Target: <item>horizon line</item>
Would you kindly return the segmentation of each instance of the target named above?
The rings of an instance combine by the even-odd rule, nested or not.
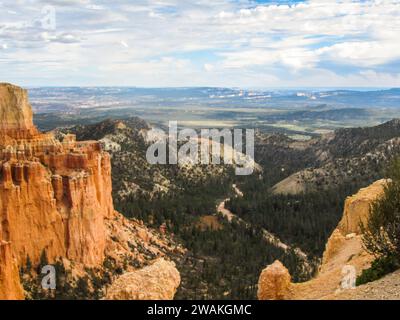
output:
[[[383,90],[400,89],[400,87],[394,86],[395,87],[387,86],[370,86],[372,87],[364,86],[307,86],[303,87],[289,86],[265,87],[249,87],[227,86],[153,86],[120,85],[25,85],[21,87],[32,89],[37,88],[120,88],[151,89],[200,89],[204,88],[209,89],[220,89],[243,90],[310,90],[310,89],[327,90]]]

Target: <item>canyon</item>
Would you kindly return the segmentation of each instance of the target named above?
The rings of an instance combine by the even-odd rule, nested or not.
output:
[[[22,299],[26,296],[18,270],[28,262],[35,266],[39,264],[41,257],[45,254],[48,262],[67,261],[77,273],[84,274],[87,268],[102,268],[105,259],[112,259],[116,266],[121,265],[128,258],[135,262],[123,271],[135,271],[133,265],[151,264],[167,252],[180,252],[184,250],[156,231],[146,228],[140,221],[127,219],[114,210],[112,195],[111,170],[110,157],[98,141],[76,141],[75,135],[69,134],[59,140],[51,133],[41,133],[34,125],[32,119],[32,111],[26,90],[10,84],[0,84],[0,275],[0,299]],[[173,284],[172,293],[176,290],[178,279]],[[165,290],[160,286],[157,290]]]
[[[144,133],[151,128],[139,119],[105,121],[99,124],[41,133],[34,124],[27,91],[11,84],[0,84],[0,299],[36,299],[37,295],[28,284],[40,274],[37,268],[45,260],[50,264],[62,263],[73,275],[74,285],[94,274],[97,279],[109,274],[109,280],[96,289],[93,281],[89,283],[88,291],[99,290],[99,299],[174,299],[179,287],[185,293],[207,286],[208,282],[192,284],[196,288],[188,287],[188,281],[197,277],[200,269],[189,270],[198,262],[213,261],[204,256],[191,258],[188,251],[175,241],[172,231],[187,214],[186,210],[174,221],[167,220],[159,226],[151,221],[162,214],[163,205],[151,209],[147,221],[138,220],[135,209],[125,206],[133,212],[125,216],[114,210],[113,193],[116,207],[128,198],[130,204],[139,199],[135,193],[151,198],[158,193],[176,195],[177,191],[214,178],[220,183],[224,179],[233,198],[240,199],[250,194],[229,179],[229,168],[222,167],[202,168],[178,168],[170,172],[165,168],[151,168],[142,156],[145,145]],[[262,300],[277,299],[346,299],[370,296],[371,289],[383,294],[382,286],[388,282],[398,283],[398,273],[391,274],[388,279],[365,286],[348,291],[342,288],[343,272],[355,268],[357,274],[369,267],[374,258],[363,249],[359,223],[366,220],[371,203],[381,195],[386,180],[379,180],[346,199],[342,218],[327,243],[317,275],[307,282],[295,283],[284,263],[276,261],[261,272],[258,285],[258,298]],[[191,219],[195,233],[201,238],[203,233],[212,231],[229,234],[239,227],[249,230],[258,225],[230,208],[225,195],[219,199],[217,210],[227,221],[214,216],[218,227],[214,230],[196,230],[197,220]],[[309,269],[306,251],[267,228],[260,227],[261,246],[277,252],[274,256],[291,253]],[[387,151],[392,142],[396,145],[398,139],[392,137],[397,131],[398,123],[393,121],[382,128],[394,128],[387,137],[376,139],[371,148]],[[342,152],[336,148],[354,139],[352,134],[341,130],[337,135],[339,142],[330,147],[331,157]],[[283,148],[279,141],[264,140],[262,148],[269,149],[273,143],[277,149]],[[299,152],[297,144],[294,148],[284,152]],[[226,284],[224,294],[233,289]],[[262,262],[261,268],[275,259]],[[181,261],[177,267],[171,260]],[[118,211],[127,213],[121,206]],[[283,170],[273,170],[281,175]],[[174,259],[179,256],[185,259]]]
[[[320,264],[326,243],[342,216],[344,203],[347,196],[383,177],[380,173],[397,153],[397,148],[391,146],[398,138],[400,127],[396,119],[376,127],[342,129],[332,134],[323,135],[310,141],[294,141],[280,134],[268,135],[257,131],[256,156],[257,164],[262,164],[262,171],[245,181],[233,177],[226,166],[187,167],[173,166],[149,166],[145,156],[152,124],[137,117],[125,119],[109,119],[98,123],[88,124],[74,122],[74,126],[57,127],[59,134],[76,134],[80,140],[101,140],[112,158],[113,197],[119,211],[130,217],[138,217],[154,228],[165,227],[167,233],[173,231],[179,239],[183,238],[190,257],[178,265],[183,280],[178,292],[177,299],[196,299],[201,291],[201,299],[242,298],[242,289],[227,278],[237,279],[236,270],[233,277],[228,276],[230,266],[240,261],[241,278],[246,278],[243,288],[251,288],[251,292],[245,294],[245,298],[256,298],[256,283],[262,269],[278,257],[291,273],[291,281],[297,283],[309,280]],[[316,171],[323,164],[337,162],[337,172],[345,173],[347,178],[338,179],[332,184],[321,183],[334,181],[323,177],[303,195],[288,195],[276,194],[273,187],[277,181],[282,181],[299,170]],[[245,238],[238,241],[230,236],[239,230],[253,230],[258,232],[251,239],[257,239],[257,245]],[[231,257],[239,251],[238,256],[223,265],[217,261],[225,256]],[[257,266],[251,274],[247,271],[248,261],[253,261]],[[375,163],[369,152],[375,150],[382,160]],[[274,253],[256,261],[259,256],[258,252]],[[222,281],[218,284],[210,274],[216,275]],[[364,159],[369,165],[365,166],[356,159]],[[227,246],[226,250],[215,250],[221,246]],[[215,189],[211,195],[208,189]],[[201,265],[208,265],[209,271]],[[197,252],[193,256],[193,247]],[[209,181],[216,181],[212,186]]]

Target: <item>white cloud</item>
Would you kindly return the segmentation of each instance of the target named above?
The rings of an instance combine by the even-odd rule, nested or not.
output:
[[[128,48],[129,48],[129,44],[128,46],[127,42],[123,41],[120,41],[120,43],[123,47]]]
[[[345,42],[322,48],[316,51],[318,54],[327,56],[327,58],[345,64],[350,64],[363,67],[370,67],[387,63],[399,59],[400,55],[400,43],[394,39],[389,40],[379,41],[368,41],[362,42],[358,41],[352,42]]]
[[[225,58],[224,65],[228,68],[242,68],[250,66],[272,66],[276,64],[280,64],[289,68],[290,70],[295,71],[305,68],[313,68],[318,61],[318,56],[315,52],[301,48],[293,47],[281,50],[271,50],[257,49],[246,51],[224,53],[220,54]]]
[[[42,32],[40,35],[42,39],[46,42],[51,42],[70,43],[76,43],[80,42],[80,40],[78,36],[72,34],[66,33],[60,33],[58,34],[56,33]]]
[[[66,80],[83,84],[93,81],[109,81],[133,85],[161,85],[226,85],[245,86],[256,82],[260,86],[276,83],[283,85],[314,83],[321,85],[331,85],[333,80],[349,84],[372,82],[386,84],[391,81],[396,82],[399,77],[387,74],[381,70],[382,66],[400,61],[400,47],[398,39],[400,32],[400,0],[366,1],[311,1],[294,5],[254,5],[253,1],[207,0],[196,1],[158,0],[114,1],[110,2],[86,0],[39,1],[43,5],[54,5],[56,10],[57,30],[43,30],[40,23],[41,11],[38,1],[26,0],[2,0],[3,5],[18,15],[11,15],[4,10],[0,10],[0,68],[11,80],[30,75],[20,69],[21,64],[32,64],[31,72],[38,75],[45,66],[48,76],[64,74]],[[329,69],[328,65],[338,65],[350,70],[341,75],[334,69]]]
[[[208,63],[204,64],[204,67],[205,71],[210,72],[214,70],[214,66],[211,64]]]
[[[318,1],[312,1],[292,6],[261,6],[251,9],[227,13],[222,11],[218,17],[226,33],[237,34],[242,37],[258,33],[264,34],[270,37],[277,35],[284,38],[275,41],[270,45],[263,43],[263,38],[259,39],[260,44],[276,50],[274,54],[269,54],[266,63],[273,61],[283,63],[296,68],[313,67],[315,62],[324,58],[340,63],[368,66],[384,64],[400,58],[400,52],[397,38],[400,31],[400,1],[374,1],[356,2],[350,1],[339,4],[334,2]],[[324,41],[331,43],[320,49],[309,49],[309,46]],[[255,57],[255,59],[249,60],[246,64],[259,64],[263,57]],[[346,41],[345,38],[356,39],[355,41]],[[340,43],[332,43],[332,37]],[[253,46],[257,46],[257,42],[253,42]]]

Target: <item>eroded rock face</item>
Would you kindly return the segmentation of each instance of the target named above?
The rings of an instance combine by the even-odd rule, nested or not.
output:
[[[159,259],[152,265],[136,271],[127,273],[117,278],[107,292],[106,299],[111,300],[172,300],[181,281],[180,275],[173,262],[167,261],[161,258]]]
[[[111,168],[109,155],[101,150],[100,144],[94,141],[84,142],[76,142],[74,136],[69,136],[62,143],[49,134],[42,134],[33,126],[32,113],[25,90],[8,84],[0,84],[0,241],[10,244],[1,249],[0,264],[0,279],[14,278],[7,257],[15,257],[18,265],[23,265],[29,257],[33,264],[38,263],[41,253],[45,250],[50,263],[61,256],[89,267],[103,263],[106,243],[105,219],[111,216],[114,212],[111,194]],[[10,297],[20,297],[18,285],[13,289],[9,282],[7,291]],[[0,292],[6,286],[4,280],[0,285]]]
[[[21,88],[8,84],[0,83],[0,131],[14,138],[27,138],[37,134],[37,131],[33,124],[32,117],[32,110],[27,98],[27,91]]]
[[[368,219],[370,207],[374,200],[375,200],[382,195],[386,181],[382,179],[375,182],[371,185],[366,188],[360,189],[357,194],[347,198],[345,202],[343,217],[338,226],[338,228],[344,236],[351,233],[360,233],[360,223],[366,223],[367,219]]]
[[[272,265],[270,265],[265,269],[261,273],[258,284],[258,291],[257,295],[259,300],[282,300],[288,297],[291,284],[291,277],[286,267],[279,261],[275,261]]]

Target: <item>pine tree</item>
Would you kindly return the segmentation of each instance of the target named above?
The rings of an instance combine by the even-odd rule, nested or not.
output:
[[[27,256],[25,268],[26,273],[30,273],[30,272],[32,268],[32,263],[30,258],[28,254]]]
[[[43,249],[40,257],[39,264],[37,269],[37,273],[40,274],[43,267],[47,265],[48,265],[48,261],[47,254],[45,250],[46,249]]]

